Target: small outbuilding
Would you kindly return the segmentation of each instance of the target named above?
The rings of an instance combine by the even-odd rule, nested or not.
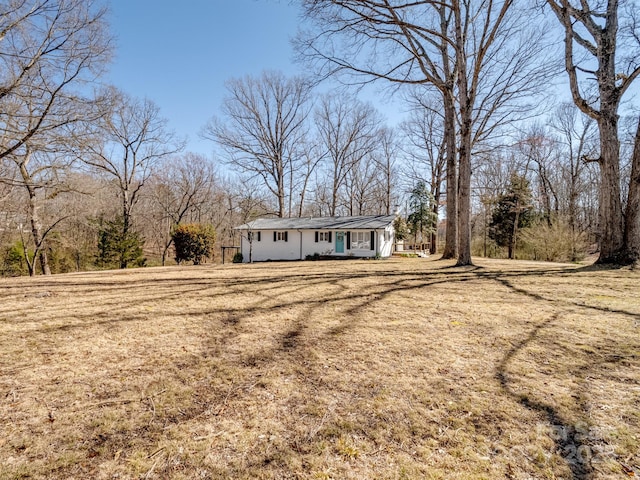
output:
[[[333,257],[355,257],[359,258],[378,257],[390,257],[393,251],[395,215],[376,215],[374,216],[345,216],[305,218],[260,218],[235,228],[241,233],[241,252],[243,256],[243,262],[278,260],[303,260],[310,256]]]

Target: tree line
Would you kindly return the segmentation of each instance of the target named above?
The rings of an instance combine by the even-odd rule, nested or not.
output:
[[[475,157],[486,148],[485,142],[500,135],[533,113],[542,92],[548,92],[559,67],[563,69],[574,105],[597,125],[598,151],[594,157],[583,157],[598,166],[598,218],[599,262],[633,264],[640,256],[640,147],[632,149],[630,175],[623,182],[620,131],[619,118],[622,99],[640,73],[638,6],[636,0],[549,0],[536,2],[465,0],[430,1],[304,0],[305,15],[311,25],[300,34],[296,44],[300,55],[315,68],[318,75],[338,75],[354,83],[378,80],[401,87],[419,85],[434,92],[433,98],[443,113],[446,181],[446,239],[443,257],[457,258],[459,266],[471,264],[472,169]],[[640,136],[639,125],[635,138]]]
[[[554,260],[577,260],[596,244],[602,262],[633,264],[640,256],[640,132],[637,115],[620,116],[621,100],[640,72],[636,2],[545,1],[533,8],[529,2],[464,0],[402,2],[304,0],[304,23],[294,44],[299,58],[313,73],[309,78],[272,72],[228,80],[225,101],[199,133],[219,149],[215,158],[184,151],[184,141],[174,134],[154,101],[134,98],[113,86],[98,86],[113,50],[105,10],[96,2],[81,0],[4,0],[0,19],[2,71],[0,75],[0,269],[4,275],[160,264],[175,259],[176,232],[203,231],[186,223],[213,227],[218,244],[233,245],[239,241],[233,227],[262,215],[291,216],[391,214],[400,206],[405,217],[416,219],[415,189],[428,193],[430,215],[420,200],[421,231],[435,253],[440,229],[443,256],[470,265],[471,254]],[[372,105],[357,99],[357,86],[374,81],[393,88],[392,94],[407,110],[406,120],[391,128]],[[544,102],[552,82],[567,77],[573,101],[552,106]],[[343,87],[327,92],[318,78],[339,78]],[[560,34],[558,42],[544,42],[551,31]]]

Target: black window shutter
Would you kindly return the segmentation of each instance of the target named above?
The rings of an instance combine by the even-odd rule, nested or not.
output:
[[[375,250],[375,232],[373,231],[371,231],[371,235],[370,237],[371,241],[370,242],[371,250]]]
[[[332,233],[331,230],[328,234],[328,240],[330,244],[332,241]]]
[[[288,231],[285,231],[284,234],[284,238],[285,242],[288,242]]]
[[[261,233],[259,230],[257,233],[257,240],[260,241],[261,241]]]
[[[277,240],[277,233],[275,230],[273,233],[273,241],[276,242]]]
[[[315,243],[318,243],[319,239],[318,241],[318,231],[316,231],[315,234]]]
[[[348,230],[347,235],[347,249],[351,249],[351,234]]]

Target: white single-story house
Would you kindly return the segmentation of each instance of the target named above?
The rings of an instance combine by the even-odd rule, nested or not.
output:
[[[313,255],[343,257],[348,256],[361,258],[370,257],[390,257],[393,249],[395,215],[376,215],[374,216],[346,216],[306,218],[260,218],[235,228],[241,233],[241,252],[243,256],[243,262],[277,260],[303,260]]]

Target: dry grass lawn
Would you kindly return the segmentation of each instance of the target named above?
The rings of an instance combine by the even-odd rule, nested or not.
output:
[[[341,261],[160,268],[0,280],[0,478],[69,479],[228,479],[617,479],[640,476],[640,272],[542,263],[477,260],[477,267],[455,268],[448,262],[419,259],[394,259],[383,261]]]

